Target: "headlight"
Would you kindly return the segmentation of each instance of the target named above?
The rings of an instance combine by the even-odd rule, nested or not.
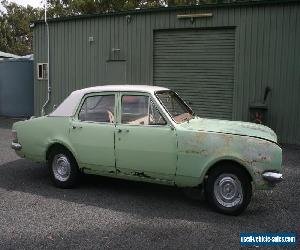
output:
[[[12,131],[12,142],[17,143],[18,141],[17,135],[17,131],[13,130]]]

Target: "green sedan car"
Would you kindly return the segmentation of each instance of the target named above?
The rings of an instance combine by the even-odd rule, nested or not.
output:
[[[166,88],[154,86],[128,85],[109,85],[83,89],[72,92],[57,109],[49,115],[15,123],[12,129],[13,138],[12,147],[16,152],[20,156],[36,162],[48,162],[50,175],[55,185],[62,188],[71,188],[77,184],[82,173],[93,174],[136,181],[142,181],[186,188],[198,188],[204,190],[207,199],[213,208],[222,213],[236,215],[245,210],[251,199],[253,189],[269,189],[282,180],[282,151],[277,142],[277,135],[268,127],[251,123],[201,118],[195,115],[191,108],[174,92]]]

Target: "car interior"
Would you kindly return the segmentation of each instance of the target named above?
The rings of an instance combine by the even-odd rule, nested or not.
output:
[[[148,96],[136,95],[123,95],[122,98],[122,107],[121,120],[122,124],[139,125],[162,125],[167,124],[165,120],[160,114],[153,103]],[[83,121],[87,121],[107,123],[114,123],[115,119],[114,116],[114,112],[115,100],[114,95],[105,95],[101,96],[95,96],[87,97],[84,102],[82,106],[78,116],[79,120]]]
[[[92,96],[87,98],[81,108],[79,115],[79,120],[84,121],[102,122],[107,123],[114,123],[114,111],[115,99],[114,95],[105,95],[103,96]]]

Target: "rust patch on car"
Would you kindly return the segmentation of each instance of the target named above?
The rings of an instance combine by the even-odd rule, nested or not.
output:
[[[189,154],[197,154],[206,155],[204,156],[208,155],[208,151],[206,149],[202,149],[200,150],[190,150],[180,151],[180,153]]]
[[[151,179],[155,179],[151,177],[152,176],[147,175],[143,172],[135,172],[131,175],[135,176]]]
[[[257,163],[270,162],[271,162],[271,158],[264,155],[258,154],[258,158],[254,158],[254,155],[252,158],[251,156],[244,159],[242,160],[249,165],[253,166],[254,168],[253,164]]]
[[[224,134],[223,137],[225,141],[226,144],[229,144],[233,139],[233,135],[229,134]]]
[[[197,142],[200,142],[198,143],[205,141],[207,137],[207,134],[202,132],[198,132],[194,135],[196,135]]]

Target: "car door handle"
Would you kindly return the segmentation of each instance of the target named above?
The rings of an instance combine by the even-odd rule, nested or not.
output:
[[[83,126],[78,126],[72,125],[72,129],[81,129],[82,127]]]
[[[130,133],[129,129],[124,130],[120,129],[118,129],[118,133],[124,132],[123,131],[128,133],[129,131]]]

